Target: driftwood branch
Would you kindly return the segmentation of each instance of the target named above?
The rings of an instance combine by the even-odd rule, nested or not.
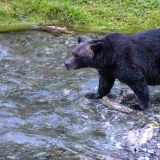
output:
[[[32,29],[34,30],[43,31],[51,33],[62,33],[73,34],[73,31],[69,31],[66,27],[50,26],[33,26]]]
[[[103,103],[107,108],[122,112],[122,113],[131,114],[132,113],[142,117],[147,118],[147,116],[142,112],[134,110],[124,105],[122,105],[118,103],[113,101],[109,98],[107,97],[103,97],[102,101],[102,105]]]
[[[40,26],[28,24],[16,24],[14,25],[6,25],[0,26],[0,33],[11,32],[28,31],[26,30],[42,31],[52,33],[60,33],[73,34],[73,31],[69,31],[66,27],[50,26]]]

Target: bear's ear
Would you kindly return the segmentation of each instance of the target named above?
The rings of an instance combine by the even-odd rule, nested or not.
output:
[[[88,41],[87,38],[79,36],[78,37],[78,44],[83,42],[87,42]]]
[[[91,44],[91,48],[94,52],[99,51],[101,51],[104,47],[105,45],[103,41],[101,42],[97,42],[93,44]]]

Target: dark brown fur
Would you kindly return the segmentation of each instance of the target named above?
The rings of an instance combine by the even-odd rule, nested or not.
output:
[[[95,68],[98,70],[100,76],[99,83],[98,92],[96,93],[89,94],[89,98],[101,98],[109,93],[114,83],[115,79],[117,79],[122,82],[127,84],[134,92],[137,96],[139,100],[140,104],[140,108],[143,109],[150,107],[150,99],[148,85],[156,85],[160,84],[160,29],[155,29],[132,35],[128,35],[116,33],[106,35],[104,38],[95,40],[87,41],[82,40],[82,38],[77,39],[79,43],[72,52],[72,56],[65,62],[66,69],[76,69],[88,67]]]

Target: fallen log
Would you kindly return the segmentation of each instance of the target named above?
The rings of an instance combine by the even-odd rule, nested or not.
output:
[[[0,25],[0,33],[13,32],[28,31],[28,30],[41,31],[52,33],[60,33],[73,34],[73,31],[69,31],[66,27],[50,26],[41,26],[29,24],[13,24],[15,25],[11,24],[13,25]]]
[[[60,33],[73,34],[73,31],[66,30],[68,29],[65,27],[51,26],[33,26],[32,29],[35,30],[42,31],[50,33]]]
[[[122,113],[131,114],[132,114],[132,113],[142,117],[147,118],[148,116],[143,113],[144,112],[134,110],[124,105],[118,104],[120,103],[115,102],[109,98],[105,96],[106,97],[103,97],[102,101],[101,101],[103,105],[105,105],[107,108],[122,112]]]

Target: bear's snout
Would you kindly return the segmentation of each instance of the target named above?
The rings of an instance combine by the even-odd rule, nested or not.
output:
[[[69,67],[69,63],[66,62],[64,63],[67,70]]]
[[[68,61],[64,61],[66,62],[63,64],[65,64],[65,68],[68,70],[72,69],[71,68],[70,63]]]
[[[64,63],[67,70],[76,69],[77,69],[77,64],[75,58],[73,56],[71,57],[64,62],[66,63]]]

